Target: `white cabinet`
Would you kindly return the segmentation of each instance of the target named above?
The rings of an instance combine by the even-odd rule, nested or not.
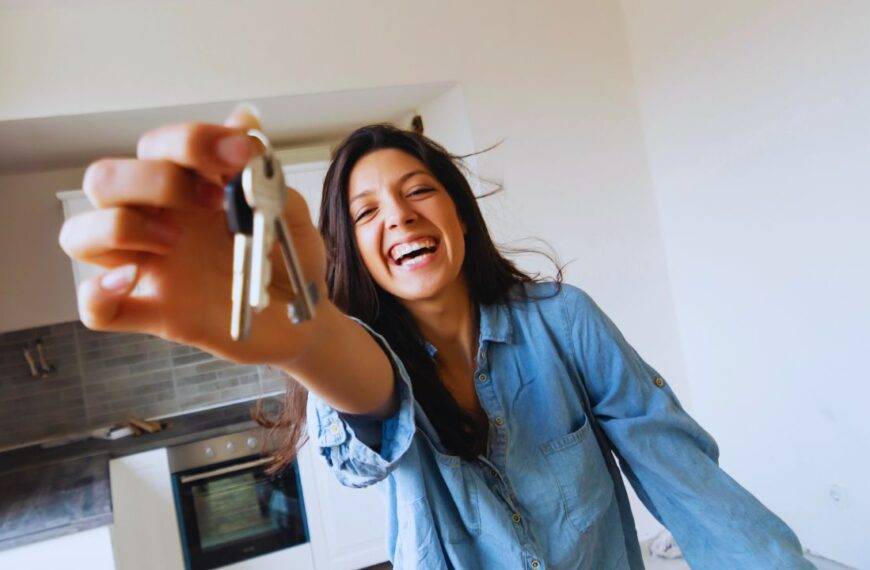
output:
[[[93,570],[115,570],[112,552],[112,546],[109,527],[105,526],[52,539],[41,541],[0,552],[0,569],[55,570],[62,568],[69,568]]]
[[[93,206],[81,190],[69,190],[56,193],[57,198],[62,202],[64,217],[65,220],[70,218],[78,214],[93,210]],[[98,266],[77,261],[72,261],[72,267],[76,290],[77,291],[80,283],[101,272],[103,269]]]
[[[312,540],[316,566],[330,570],[352,570],[386,561],[386,511],[379,490],[374,488],[354,489],[342,486],[328,468],[310,441],[300,450],[299,464],[311,532],[317,538]],[[295,149],[277,152],[277,156],[285,165],[283,170],[286,183],[305,197],[314,224],[317,225],[324,178],[329,165],[327,147],[316,147],[308,149]]]
[[[379,490],[373,487],[358,489],[346,487],[339,483],[313,445],[309,441],[300,453],[299,463],[310,526],[317,524],[320,528],[311,528],[312,533],[316,530],[320,539],[314,544],[315,560],[318,569],[323,568],[330,570],[353,570],[380,563],[388,559],[386,548],[386,509]]]
[[[114,523],[112,531],[112,543],[118,570],[151,570],[157,568],[164,570],[183,570],[184,564],[177,522],[167,450],[164,448],[111,460],[109,464]]]

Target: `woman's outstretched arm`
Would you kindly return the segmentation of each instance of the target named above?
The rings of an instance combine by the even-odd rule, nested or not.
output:
[[[284,216],[306,277],[317,285],[321,297],[313,320],[294,326],[287,317],[286,304],[293,296],[276,247],[272,261],[275,272],[269,291],[272,303],[253,318],[250,338],[235,343],[229,335],[233,239],[227,227],[223,205],[223,182],[241,171],[248,161],[262,151],[255,139],[246,135],[247,129],[260,127],[256,117],[244,112],[235,114],[223,125],[188,123],[168,126],[146,133],[139,141],[136,158],[108,158],[96,161],[87,169],[82,187],[96,209],[73,217],[64,224],[58,241],[73,259],[102,266],[106,272],[83,283],[79,290],[79,314],[85,325],[97,330],[142,332],[203,349],[219,357],[238,362],[268,364],[281,367],[337,409],[349,413],[385,416],[393,410],[394,377],[387,355],[359,324],[343,315],[327,298],[325,282],[325,250],[322,238],[311,222],[306,202],[298,192],[289,188]]]

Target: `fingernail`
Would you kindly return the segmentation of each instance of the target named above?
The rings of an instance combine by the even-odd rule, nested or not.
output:
[[[236,105],[232,112],[230,116],[243,113],[248,114],[253,116],[259,120],[261,119],[261,114],[259,110],[253,103],[247,102],[241,102]]]
[[[250,143],[246,135],[231,135],[218,140],[216,144],[216,154],[223,162],[229,166],[236,167],[241,167],[246,164],[250,156]]]
[[[201,180],[197,189],[198,195],[197,197],[200,204],[205,207],[214,209],[223,205],[224,195],[224,189],[218,185],[204,180]]]
[[[163,221],[155,219],[147,220],[145,229],[149,236],[168,245],[172,245],[176,243],[181,234],[180,229],[175,226]]]
[[[129,264],[114,269],[105,274],[100,281],[100,286],[105,290],[112,293],[119,294],[124,293],[130,289],[135,279],[138,268],[136,264]]]

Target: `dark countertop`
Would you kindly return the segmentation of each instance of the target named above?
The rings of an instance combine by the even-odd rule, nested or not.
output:
[[[111,524],[112,514],[108,464],[110,459],[254,428],[256,424],[249,418],[253,402],[246,402],[165,419],[170,425],[161,432],[123,438],[113,441],[90,439],[46,449],[36,445],[0,453],[0,550]]]

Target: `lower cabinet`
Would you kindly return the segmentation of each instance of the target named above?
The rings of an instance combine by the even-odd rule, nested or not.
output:
[[[288,548],[225,566],[229,569],[280,569],[353,570],[386,561],[385,530],[385,510],[377,489],[352,489],[341,486],[309,443],[301,449],[297,459],[310,542],[306,547]],[[184,563],[168,456],[166,448],[110,460],[110,476],[114,522],[111,539],[116,569],[121,570],[183,570]]]
[[[163,448],[111,460],[109,464],[114,523],[112,529],[112,542],[117,570],[183,570],[184,566],[181,545],[176,518],[171,477],[166,449]]]
[[[301,475],[316,567],[320,570],[353,570],[388,561],[386,550],[386,511],[379,489],[372,487],[361,489],[345,487],[339,483],[310,441],[302,449],[297,460]]]
[[[26,568],[30,570],[53,570],[59,568],[79,568],[91,570],[184,570],[184,561],[167,450],[163,448],[111,460],[109,465],[114,524],[39,542],[0,552],[0,568]],[[340,485],[310,443],[302,448],[297,459],[310,541],[307,545],[281,550],[225,566],[224,568],[262,570],[279,569],[354,570],[386,561],[385,530],[385,511],[378,489],[350,489]]]
[[[113,559],[110,526],[104,526],[26,545],[0,552],[0,569],[55,570],[59,568],[78,568],[90,570],[112,570],[116,567]]]

